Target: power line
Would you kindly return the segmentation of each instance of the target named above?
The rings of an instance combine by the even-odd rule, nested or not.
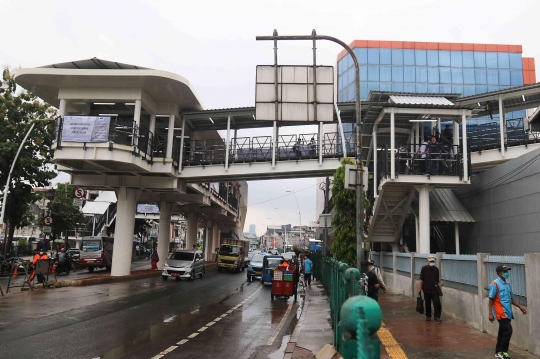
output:
[[[287,194],[282,196],[271,199],[257,203],[248,205],[247,206],[243,206],[240,208],[245,208],[265,203],[279,199],[292,195],[292,192],[291,194]],[[294,192],[297,193],[306,190],[313,187],[317,186],[317,184],[315,184],[313,185],[300,190]]]

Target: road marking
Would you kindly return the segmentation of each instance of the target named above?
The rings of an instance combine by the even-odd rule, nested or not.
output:
[[[200,334],[198,333],[192,333],[192,334],[187,337],[191,339],[192,339],[198,335]]]
[[[171,346],[163,352],[168,353],[176,349],[178,347],[176,346]]]
[[[184,339],[180,341],[175,344],[182,345],[189,341],[188,339]]]
[[[205,326],[209,327],[215,324],[215,322],[213,321],[211,322],[210,322]]]
[[[378,336],[388,355],[393,359],[409,359],[405,353],[395,339],[391,333],[386,327],[383,322],[381,328],[377,331]]]
[[[152,359],[159,359],[163,357],[165,355],[157,355],[151,358]]]
[[[229,314],[233,312],[233,310],[229,310],[225,313]]]
[[[209,329],[205,326],[201,328],[197,331],[200,332],[202,332],[206,330],[207,329]]]
[[[266,344],[267,345],[272,345],[277,336],[284,325],[291,311],[293,304],[293,302],[291,302],[287,309],[287,310],[284,316],[280,322],[278,326]]]
[[[214,319],[214,322],[217,322],[221,320],[223,318],[220,317],[216,317],[218,318]]]

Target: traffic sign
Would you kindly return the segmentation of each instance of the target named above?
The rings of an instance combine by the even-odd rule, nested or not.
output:
[[[83,199],[81,198],[74,198],[73,201],[73,206],[81,207],[83,203]]]
[[[52,231],[52,227],[48,226],[43,226],[42,229],[43,233],[51,233]]]
[[[80,188],[76,187],[74,191],[74,197],[78,199],[84,198],[85,192],[86,191],[82,188]]]
[[[46,226],[48,226],[52,225],[53,222],[53,218],[50,216],[45,216],[43,220],[43,224]]]

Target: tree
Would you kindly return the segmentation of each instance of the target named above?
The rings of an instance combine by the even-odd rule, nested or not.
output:
[[[53,219],[51,234],[53,238],[61,238],[63,233],[66,231],[75,229],[79,225],[85,223],[85,218],[78,207],[73,205],[73,194],[76,187],[66,183],[59,183],[55,192],[53,200],[49,204],[50,214]]]
[[[332,221],[332,225],[335,229],[335,235],[332,244],[332,252],[336,260],[346,263],[352,267],[357,267],[356,260],[356,251],[357,247],[356,236],[356,192],[353,190],[344,189],[345,169],[346,164],[355,164],[355,160],[348,158],[342,159],[341,166],[335,171],[332,189],[332,200],[335,210],[335,215]],[[369,201],[366,199],[364,207],[369,209]]]
[[[44,122],[37,122],[19,156],[14,168],[9,186],[8,204],[6,208],[6,220],[9,224],[7,249],[10,247],[15,229],[25,225],[29,205],[37,199],[36,195],[32,193],[32,188],[49,186],[51,181],[56,175],[55,167],[51,162],[53,155],[51,126]],[[6,67],[0,82],[0,187],[2,191],[19,146],[30,127],[32,122],[49,118],[56,115],[56,110],[32,94],[17,87],[11,72]]]

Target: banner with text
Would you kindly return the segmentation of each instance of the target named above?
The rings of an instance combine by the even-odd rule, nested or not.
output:
[[[92,143],[103,142],[107,142],[109,138],[110,117],[84,116],[65,116],[64,118],[62,132],[62,141],[67,142],[87,142]]]

